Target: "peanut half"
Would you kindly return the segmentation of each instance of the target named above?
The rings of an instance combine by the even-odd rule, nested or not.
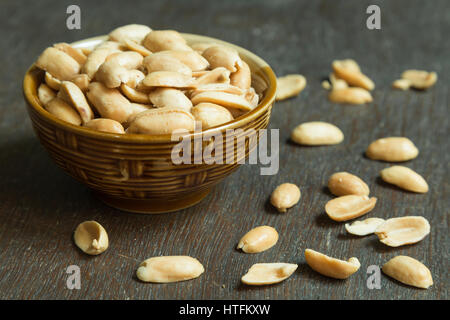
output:
[[[334,125],[329,123],[318,121],[312,122],[306,122],[299,125],[295,127],[291,134],[291,140],[298,144],[303,145],[332,145],[341,143],[344,139],[344,135],[340,129]]]
[[[187,256],[160,256],[150,258],[142,262],[136,272],[137,278],[144,282],[163,283],[169,283],[190,280],[199,277],[204,271],[204,267],[197,259]]]
[[[202,56],[208,61],[211,68],[212,69],[219,67],[223,67],[234,73],[239,70],[237,69],[242,65],[242,61],[237,51],[233,48],[220,45],[214,45],[209,47],[203,51]]]
[[[372,80],[362,73],[357,63],[354,60],[349,59],[345,60],[336,60],[332,62],[332,67],[334,72],[337,77],[346,81],[349,85],[362,88],[368,90],[373,90],[375,86]]]
[[[237,249],[242,249],[243,252],[248,253],[258,253],[267,250],[272,247],[277,243],[279,236],[277,231],[273,227],[267,226],[260,226],[251,230],[244,235],[240,240],[237,246]]]
[[[417,89],[424,90],[432,86],[436,83],[437,79],[437,74],[434,72],[430,72],[419,70],[407,70],[402,73],[402,79],[406,80],[409,82],[410,86]]]
[[[70,80],[72,77],[80,72],[80,64],[68,54],[53,47],[49,47],[41,54],[35,64],[37,67],[50,73],[51,75],[59,80]]]
[[[126,132],[129,133],[158,134],[169,134],[178,129],[184,129],[188,131],[193,131],[195,126],[195,118],[188,112],[179,108],[174,108],[166,107],[164,108],[151,109],[137,114],[131,122]]]
[[[386,263],[382,267],[382,271],[387,275],[407,285],[416,287],[426,289],[433,285],[433,281],[431,273],[429,269],[423,264],[417,260],[411,257],[399,255],[391,259]]]
[[[79,115],[70,105],[60,98],[56,97],[48,102],[45,106],[45,109],[59,119],[65,121],[74,125],[81,125],[82,121]]]
[[[411,169],[403,166],[391,166],[393,167],[386,168],[380,171],[381,178],[386,182],[397,186],[403,189],[414,192],[419,193],[424,193],[428,192],[429,188],[427,183],[423,177]]]
[[[64,92],[64,96],[65,95],[69,101],[65,101],[70,103],[80,115],[83,124],[88,122],[94,118],[94,114],[91,108],[86,99],[84,94],[79,87],[72,82],[68,81],[63,81],[61,85],[60,92]]]
[[[381,242],[389,246],[394,247],[416,243],[425,238],[430,232],[430,224],[426,218],[419,216],[405,216],[407,217],[392,218],[387,220],[376,229],[375,233]]]
[[[200,121],[202,124],[202,130],[207,129],[215,126],[220,125],[233,120],[233,117],[229,110],[221,106],[215,104],[209,103],[200,103],[192,108],[191,112],[197,121]]]
[[[352,195],[364,195],[368,196],[370,191],[366,183],[361,179],[355,175],[351,174],[347,172],[339,172],[333,174],[329,179],[328,183],[328,187],[331,193],[337,196]]]
[[[276,208],[277,208],[279,212],[286,212],[287,209],[292,207],[299,202],[301,195],[300,189],[295,184],[289,183],[283,183],[276,188],[271,195],[270,200],[271,204]]]
[[[43,106],[46,106],[52,99],[56,97],[56,93],[47,85],[43,83],[39,86],[38,91],[38,97],[41,102]]]
[[[86,221],[78,225],[74,233],[74,241],[77,246],[84,252],[90,255],[96,255],[100,254],[105,251],[108,247],[109,243],[108,236],[105,229],[98,222],[94,221]]]
[[[298,95],[305,88],[307,83],[306,79],[303,75],[297,74],[292,74],[277,78],[277,87],[276,100],[278,101],[287,99]]]
[[[185,50],[187,51],[192,50],[186,43],[185,39],[181,35],[180,33],[174,30],[159,30],[148,33],[143,42],[144,47],[145,47],[152,52],[156,52],[168,50]]]
[[[357,258],[353,257],[346,261],[333,258],[318,252],[311,249],[305,249],[305,258],[308,265],[315,271],[325,276],[337,279],[345,279],[349,277],[356,272],[357,272],[360,267],[360,264]]]
[[[125,132],[123,127],[120,123],[116,121],[111,119],[97,118],[98,119],[93,119],[84,124],[85,127],[93,129],[97,131],[113,133],[124,134]]]
[[[299,266],[297,264],[281,263],[259,263],[253,265],[248,271],[241,279],[242,283],[249,285],[266,285],[273,284],[281,282],[291,276]]]
[[[352,87],[347,87],[349,88],[332,89],[329,94],[328,97],[330,101],[335,103],[350,104],[363,104],[374,101],[369,91],[362,88]]]
[[[380,218],[370,218],[360,221],[356,221],[350,224],[348,223],[345,224],[345,229],[346,229],[348,233],[355,235],[362,236],[368,235],[374,233],[379,226],[383,223],[385,222],[385,220]]]
[[[333,220],[338,221],[345,221],[353,219],[363,215],[369,212],[374,208],[377,201],[377,197],[370,197],[363,195],[345,195],[328,201],[325,207],[326,214]]]
[[[130,24],[128,25],[122,26],[115,29],[109,33],[109,39],[115,41],[123,43],[125,40],[131,40],[137,43],[141,43],[141,41],[153,30],[147,26],[138,24]]]
[[[412,141],[405,137],[388,137],[379,139],[371,143],[368,147],[366,151],[366,156],[371,159],[376,160],[380,160],[390,162],[400,162],[407,161],[418,157],[419,151]]]

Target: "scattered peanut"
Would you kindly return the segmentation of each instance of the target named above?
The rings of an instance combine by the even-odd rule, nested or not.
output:
[[[424,193],[428,192],[429,188],[427,183],[423,177],[411,169],[403,166],[394,166],[381,170],[380,174],[382,179],[386,182],[393,184],[403,189],[414,192],[420,193]]]
[[[330,101],[335,103],[352,104],[362,104],[374,101],[369,91],[362,88],[352,87],[347,87],[349,88],[335,89],[331,90],[328,97]]]
[[[312,269],[321,274],[325,276],[337,279],[345,279],[355,273],[360,268],[360,264],[357,258],[353,257],[346,261],[330,257],[318,252],[311,249],[305,249],[305,258],[307,263]]]
[[[142,262],[136,272],[137,278],[144,282],[163,283],[169,283],[190,280],[199,277],[204,271],[204,267],[197,259],[187,256],[162,256],[158,257],[152,257]]]
[[[389,137],[376,140],[369,145],[366,151],[366,156],[371,159],[375,160],[379,160],[391,162],[398,162],[407,161],[418,157],[419,151],[412,141],[407,138],[403,137]]]
[[[266,285],[273,284],[281,282],[291,276],[299,266],[297,264],[281,263],[259,263],[253,265],[248,271],[241,279],[242,283],[249,285]]]
[[[337,77],[346,81],[349,85],[362,88],[366,90],[373,90],[375,86],[372,80],[362,73],[357,63],[354,60],[349,59],[345,60],[337,60],[333,61],[332,66],[334,73]]]
[[[277,79],[277,89],[276,100],[278,101],[287,99],[295,96],[299,94],[305,88],[306,84],[306,79],[303,75],[297,74],[288,75],[278,78]]]
[[[108,247],[109,243],[108,236],[105,229],[98,222],[94,221],[86,221],[78,225],[74,233],[74,241],[77,246],[84,252],[90,255],[96,255],[100,254],[105,251]]]
[[[338,144],[344,140],[344,136],[341,130],[337,127],[329,123],[318,121],[313,122],[306,122],[299,125],[292,131],[291,136],[292,141],[301,145],[329,145]]]
[[[411,257],[407,256],[401,256],[401,255],[393,258],[383,265],[382,270],[385,274],[405,284],[416,287],[426,289],[433,285],[433,281],[431,273],[429,269],[423,264],[417,260]]]
[[[405,216],[407,217],[392,218],[387,220],[376,229],[375,233],[381,242],[389,246],[394,247],[416,243],[425,238],[430,232],[430,226],[428,221],[424,217],[418,216]]]
[[[295,184],[289,183],[283,183],[276,188],[271,195],[270,200],[271,204],[276,208],[277,208],[279,212],[286,212],[287,209],[292,207],[299,202],[301,195],[300,189]]]
[[[405,79],[397,79],[399,80],[395,80],[392,84],[392,87],[396,89],[404,90],[408,90],[410,88],[411,84],[409,80]]]
[[[430,72],[419,70],[406,70],[406,71],[402,73],[402,79],[406,80],[409,82],[410,86],[417,89],[424,90],[432,86],[436,83],[437,79],[437,74],[434,72]]]
[[[277,243],[279,235],[277,231],[273,227],[267,226],[260,226],[251,230],[244,235],[240,240],[237,246],[237,249],[242,249],[243,252],[248,253],[258,253],[267,250],[272,247]]]
[[[373,209],[377,201],[376,197],[369,198],[368,196],[362,195],[345,195],[328,201],[325,207],[325,211],[332,220],[339,221],[345,221],[353,219],[363,215],[367,213]]]
[[[337,196],[352,195],[364,195],[368,196],[370,191],[366,183],[358,177],[354,175],[347,172],[340,172],[333,174],[330,178],[328,182],[328,187],[331,193]]]
[[[345,228],[349,233],[354,235],[363,236],[371,234],[373,234],[380,225],[385,222],[385,220],[380,218],[370,218],[360,221],[356,221],[350,224],[348,223],[345,224]]]

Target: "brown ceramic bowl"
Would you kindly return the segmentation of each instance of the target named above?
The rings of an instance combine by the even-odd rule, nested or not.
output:
[[[189,207],[199,202],[210,192],[211,188],[237,169],[239,160],[245,159],[255,146],[245,143],[245,149],[238,152],[236,143],[233,148],[236,155],[235,163],[217,164],[173,164],[171,158],[171,149],[179,142],[171,140],[171,135],[117,134],[105,133],[70,124],[58,119],[44,109],[37,96],[37,88],[43,81],[44,72],[33,66],[25,74],[23,86],[25,98],[34,129],[40,141],[55,162],[72,176],[92,189],[107,204],[122,210],[143,213],[158,213],[174,211]],[[225,138],[226,129],[257,130],[267,128],[276,91],[276,76],[267,63],[252,53],[240,47],[212,38],[189,34],[183,34],[188,43],[205,42],[223,43],[237,49],[243,60],[249,64],[255,79],[259,80],[259,86],[266,87],[259,105],[252,111],[225,124],[197,133],[190,134],[191,137],[207,134],[220,134]],[[74,47],[91,48],[107,38],[103,36],[75,42]]]

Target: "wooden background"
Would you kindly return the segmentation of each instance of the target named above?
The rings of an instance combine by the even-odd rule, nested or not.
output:
[[[448,299],[449,132],[449,60],[450,6],[448,1],[297,1],[293,0],[199,1],[22,1],[4,0],[0,5],[1,50],[0,125],[0,299],[17,299]],[[105,206],[85,187],[75,181],[54,165],[34,135],[26,112],[21,86],[24,72],[44,48],[56,42],[77,40],[108,32],[119,25],[142,22],[156,29],[172,29],[217,37],[240,45],[263,57],[278,74],[299,73],[306,75],[309,84],[299,97],[275,104],[269,128],[280,128],[280,170],[276,176],[260,176],[258,165],[245,165],[219,185],[198,206],[175,213],[151,216],[125,213]],[[378,202],[374,210],[366,216],[387,218],[408,215],[424,215],[431,223],[431,234],[418,244],[397,248],[390,248],[380,243],[376,236],[354,237],[347,234],[342,223],[335,223],[326,216],[323,205],[332,198],[325,187],[330,174],[343,170],[355,173],[367,182]],[[430,192],[423,195],[406,192],[379,181],[378,172],[390,164],[368,160],[362,155],[370,141],[386,136],[407,136],[420,148],[419,157],[405,164],[424,176],[430,185]],[[330,71],[332,59],[355,58],[375,83],[374,102],[366,106],[346,106],[331,104],[320,84]],[[198,258],[207,270],[199,279],[175,284],[144,284],[135,279],[135,270],[142,260],[157,255],[188,255]],[[380,265],[398,254],[413,256],[431,269],[435,284],[427,291],[408,287],[382,275],[380,290],[369,290],[366,285],[368,265]],[[314,120],[328,121],[340,127],[345,135],[344,143],[329,147],[300,147],[289,142],[290,131],[299,123]],[[305,263],[303,252],[308,247],[338,258],[358,257],[362,265],[359,271],[346,281],[328,279],[312,271]],[[300,266],[293,276],[281,284],[262,287],[248,287],[240,284],[240,277],[256,262],[296,262]],[[91,219],[99,221],[108,231],[111,247],[101,256],[89,257],[81,253],[72,243],[72,232],[80,222]],[[279,231],[280,239],[276,246],[261,254],[247,255],[234,249],[241,236],[257,225],[271,225]],[[425,92],[392,90],[389,85],[407,68],[434,70],[440,75],[436,86]],[[278,214],[268,203],[269,194],[278,184],[290,181],[300,186],[302,193],[300,203],[285,214]],[[82,14],[82,30],[68,31],[65,26],[67,5],[79,3]],[[381,6],[382,29],[371,31],[366,28],[366,8],[370,3]],[[81,267],[81,290],[68,290],[66,269],[70,264]]]

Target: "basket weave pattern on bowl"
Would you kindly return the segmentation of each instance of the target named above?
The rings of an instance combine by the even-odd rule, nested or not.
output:
[[[98,132],[82,127],[72,125],[59,120],[44,110],[37,97],[37,88],[43,81],[44,72],[32,66],[24,79],[24,93],[33,127],[41,143],[48,151],[52,159],[62,168],[72,176],[96,191],[102,200],[113,206],[124,210],[145,213],[152,213],[173,211],[193,205],[205,197],[212,187],[238,168],[238,161],[246,158],[255,146],[250,147],[247,139],[245,143],[245,153],[234,144],[235,162],[228,164],[173,164],[171,158],[172,149],[179,141],[170,141],[170,135],[122,135]],[[262,60],[245,50],[234,46],[251,68],[253,73],[258,74],[268,87],[259,106],[249,113],[223,125],[203,131],[210,134],[219,133],[223,136],[223,146],[225,146],[225,129],[261,130],[267,127],[275,95],[276,79],[272,71]],[[211,38],[192,35],[184,35],[188,41],[211,41]]]

